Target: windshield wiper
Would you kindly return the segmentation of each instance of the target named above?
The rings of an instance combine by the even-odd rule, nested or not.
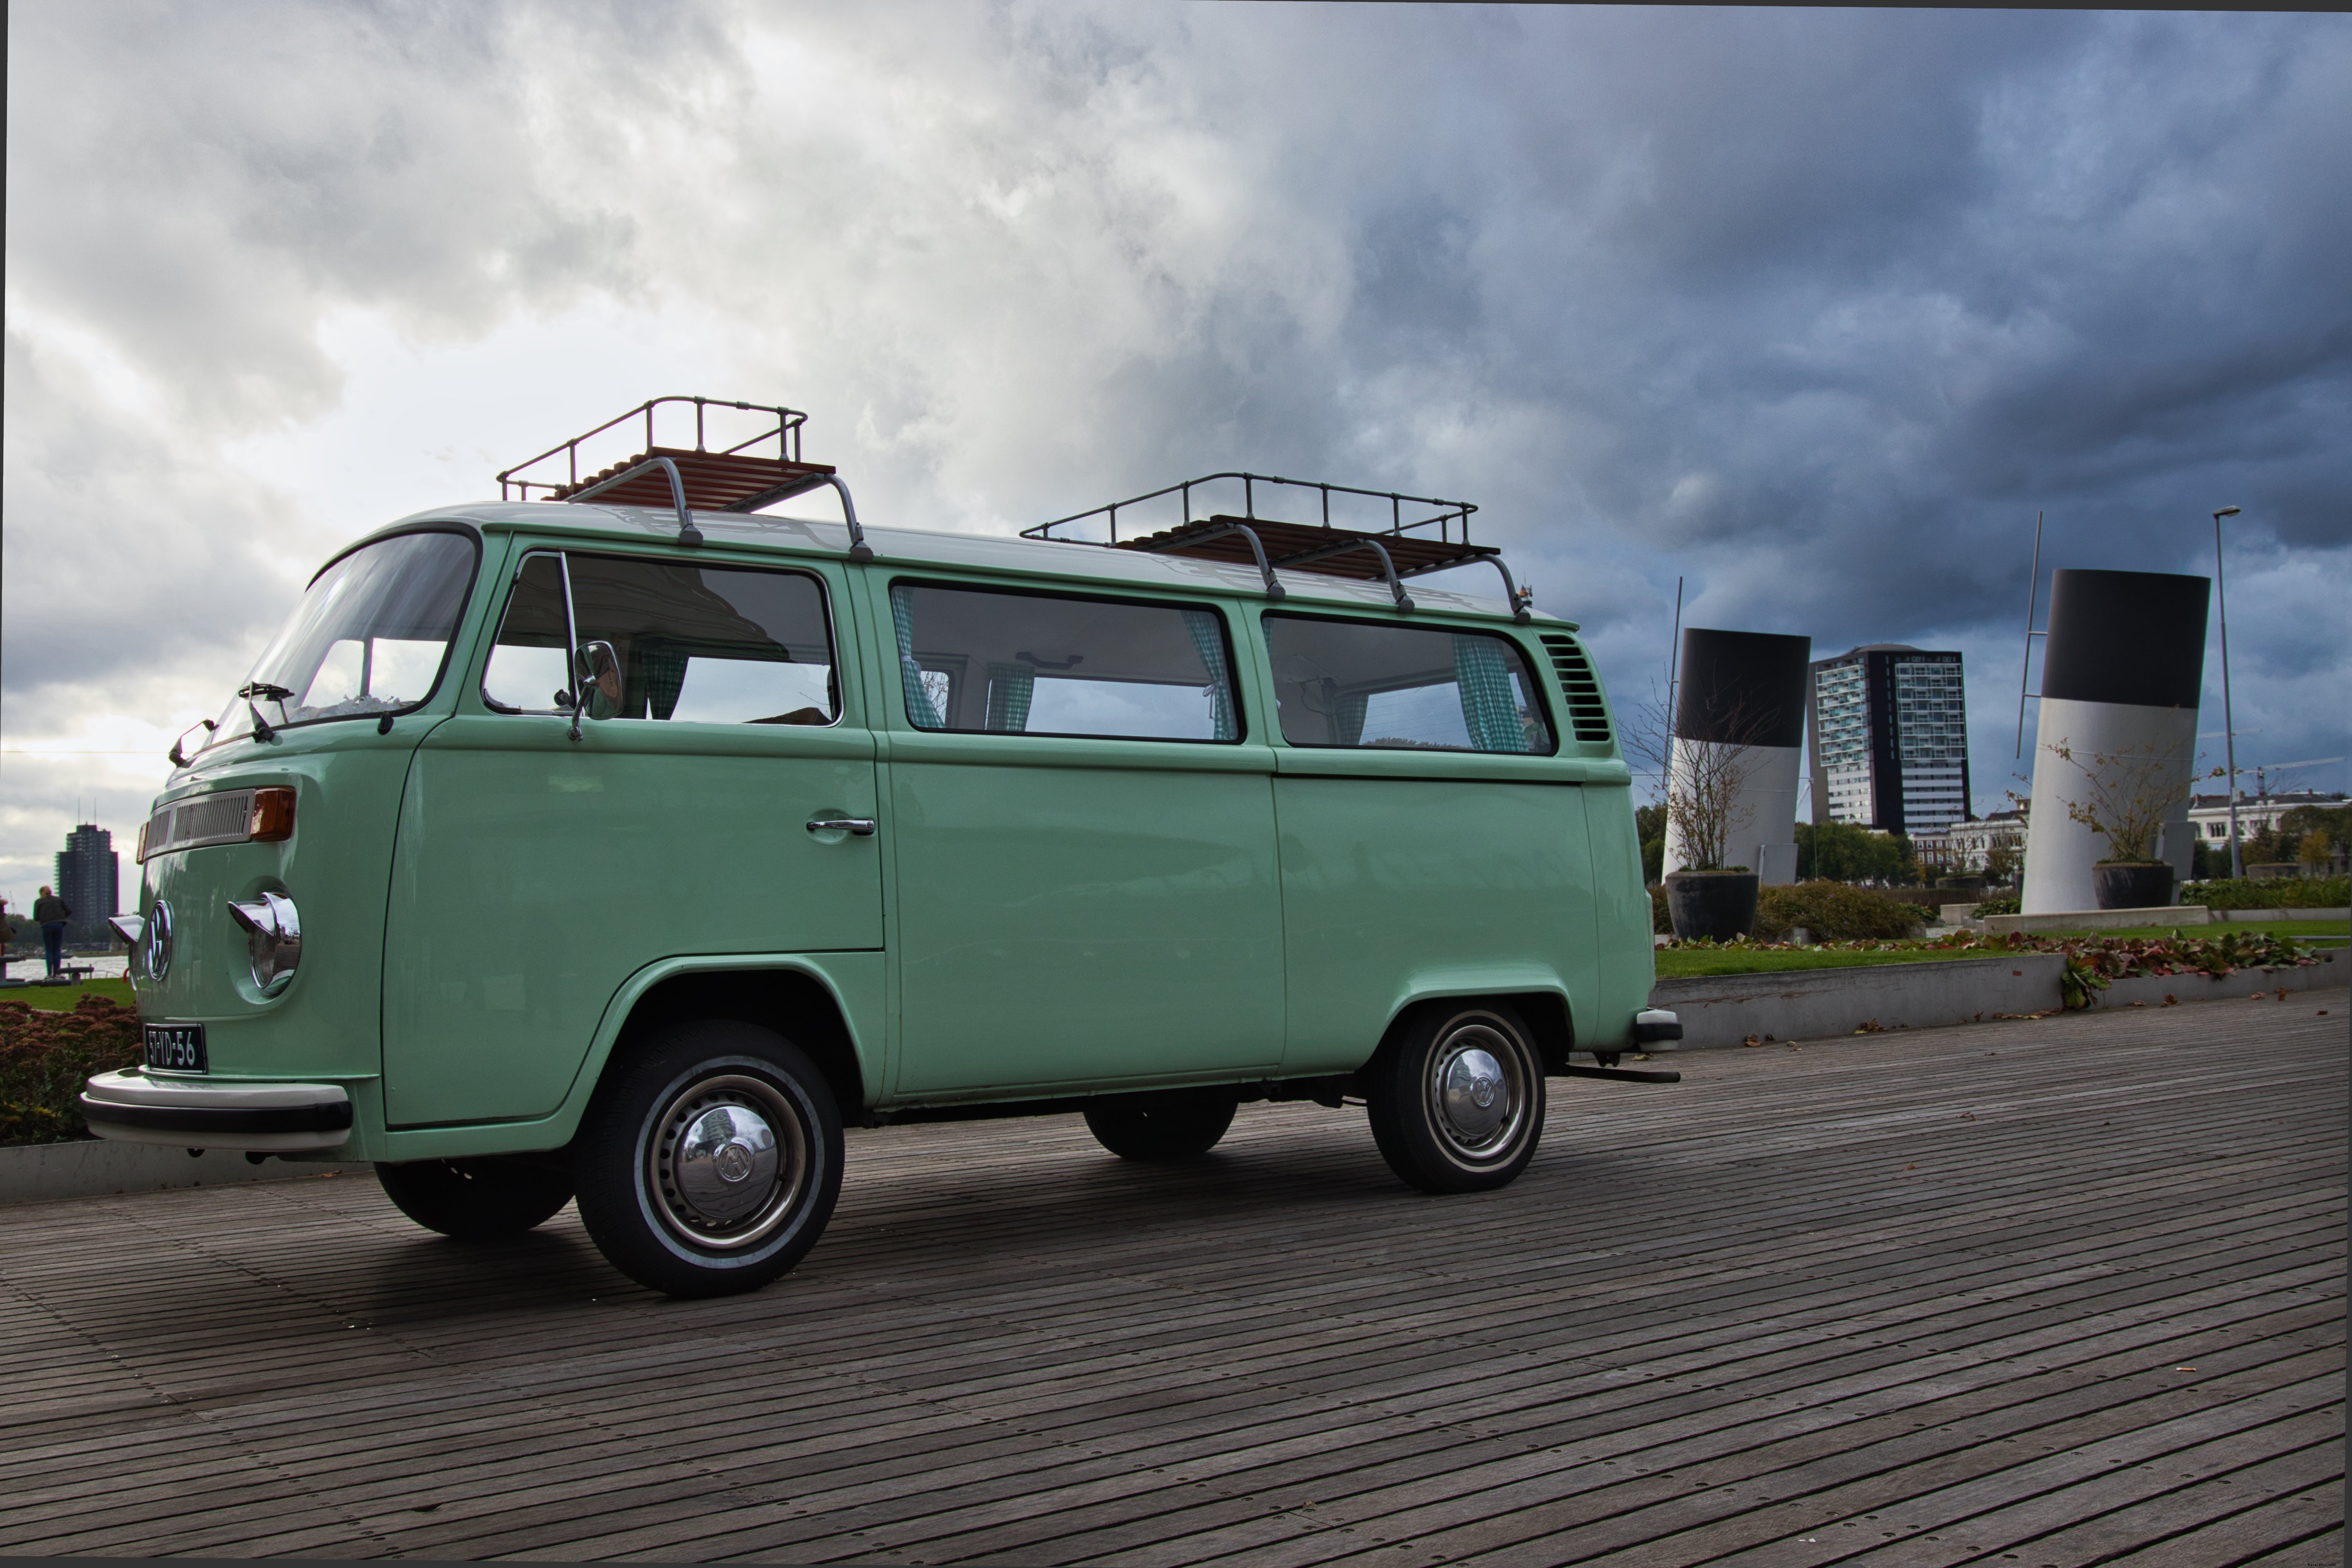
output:
[[[293,695],[290,689],[267,682],[254,681],[239,689],[236,695],[247,702],[255,722],[253,736],[255,740],[266,742],[275,740],[275,731],[261,714],[254,700],[257,698],[279,702],[282,713],[284,700]]]

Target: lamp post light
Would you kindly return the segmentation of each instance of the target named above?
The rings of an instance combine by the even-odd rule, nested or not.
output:
[[[2242,509],[2232,504],[2213,511],[2216,544],[2216,586],[2220,622],[2225,713],[2224,718],[2226,783],[2228,801],[2231,873],[2233,879],[2243,876],[2238,813],[2238,795],[2235,779],[2234,749],[2234,728],[2231,707],[2227,635],[2226,593],[2223,565],[2221,519],[2239,515]]]

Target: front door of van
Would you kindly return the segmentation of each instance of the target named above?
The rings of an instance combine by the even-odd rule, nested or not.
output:
[[[614,993],[633,974],[666,956],[879,949],[882,944],[880,861],[874,837],[807,827],[811,820],[876,816],[874,739],[856,721],[855,682],[838,678],[842,577],[828,567],[786,572],[543,550],[522,557],[479,688],[417,750],[404,801],[393,874],[385,970],[384,1042],[388,1120],[395,1126],[532,1118],[553,1111],[572,1085]],[[614,715],[583,720],[573,741],[564,648],[593,640],[611,645],[621,679]]]
[[[1281,922],[1270,748],[1246,742],[1223,616],[1198,606],[898,582],[887,590],[898,678],[888,683],[911,728],[892,732],[887,826],[896,861],[901,1096],[1100,1086],[1143,1079],[1244,1077],[1279,1062],[1284,1027]]]

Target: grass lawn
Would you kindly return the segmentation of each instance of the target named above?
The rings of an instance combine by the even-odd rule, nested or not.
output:
[[[1979,951],[1933,949],[1874,952],[1807,950],[1744,952],[1720,950],[1662,949],[1655,952],[1656,973],[1659,979],[1851,967],[1881,964],[2002,957],[2001,953]]]
[[[70,1011],[83,994],[94,994],[128,1005],[135,1005],[132,989],[128,980],[114,978],[98,978],[77,984],[54,986],[34,984],[0,990],[0,1000],[19,1002],[38,1009]]]

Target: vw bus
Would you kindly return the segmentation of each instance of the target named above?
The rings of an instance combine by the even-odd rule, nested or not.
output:
[[[373,1161],[390,1200],[421,1226],[461,1238],[519,1235],[573,1201],[596,1246],[639,1283],[680,1296],[752,1289],[790,1269],[826,1226],[843,1175],[843,1124],[1074,1110],[1114,1155],[1167,1161],[1210,1151],[1248,1100],[1362,1103],[1380,1152],[1402,1180],[1434,1194],[1501,1187],[1537,1150],[1549,1075],[1672,1079],[1617,1066],[1618,1054],[1678,1037],[1672,1016],[1646,1012],[1653,950],[1625,761],[1577,626],[1534,612],[1493,549],[1468,542],[1468,506],[1240,475],[1214,476],[1004,538],[863,527],[839,475],[800,458],[798,414],[775,408],[775,454],[655,444],[652,403],[641,451],[588,479],[500,477],[504,499],[406,517],[334,556],[219,718],[184,736],[140,841],[137,912],[121,918],[146,1040],[144,1065],[89,1079],[79,1106],[100,1136],[291,1160]],[[1460,566],[1499,570],[1501,600],[1431,589],[1419,576]],[[1334,527],[1333,500],[1389,508],[1392,527]],[[767,510],[830,488],[844,521]]]

